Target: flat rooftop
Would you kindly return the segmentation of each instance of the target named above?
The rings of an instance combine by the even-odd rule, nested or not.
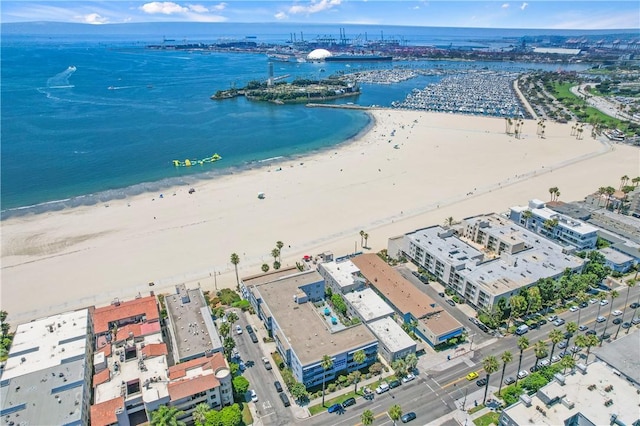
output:
[[[321,263],[321,267],[325,269],[332,277],[341,288],[343,288],[354,285],[354,274],[358,274],[359,270],[350,260],[343,260],[345,261],[337,262],[333,261],[331,262]]]
[[[254,290],[258,292],[286,337],[288,343],[299,359],[303,366],[319,362],[324,354],[331,355],[346,352],[377,341],[376,337],[370,332],[363,323],[331,334],[325,319],[312,302],[298,304],[292,296],[299,293],[298,288],[305,285],[323,281],[323,279],[317,271],[298,272],[294,274],[280,278],[276,281],[264,283],[256,286]]]
[[[375,254],[362,254],[352,259],[353,263],[360,269],[361,273],[369,282],[379,292],[402,313],[411,313],[415,318],[419,318],[442,311],[442,308],[438,305],[428,296],[419,290],[394,269],[385,263],[380,257]]]
[[[138,317],[143,318],[143,322],[149,322],[155,320],[159,320],[159,311],[156,302],[155,296],[147,296],[123,302],[117,300],[106,306],[95,309],[93,316],[94,330],[95,334],[105,333],[110,330],[110,326],[112,322]]]
[[[633,261],[633,258],[619,251],[613,249],[609,247],[606,247],[599,250],[605,257],[609,261],[616,264],[620,264],[628,262]]]
[[[165,296],[165,303],[170,321],[173,337],[177,345],[178,354],[173,354],[177,361],[204,355],[206,351],[222,351],[222,343],[217,331],[214,326],[210,311],[203,294],[200,288],[194,289],[186,289],[186,285],[182,284],[177,287],[177,293]]]
[[[640,346],[639,342],[640,336],[640,331],[634,326],[629,334],[623,334],[624,329],[621,329],[618,339],[600,347],[594,347],[591,352],[599,359],[603,361],[619,372],[632,379],[640,386]]]
[[[392,352],[398,352],[416,346],[416,342],[390,317],[387,317],[367,323],[369,327],[378,338],[382,344]]]
[[[462,324],[446,311],[442,311],[441,313],[420,319],[419,321],[436,336],[444,336],[459,330],[462,328]],[[437,344],[440,342],[431,342]]]
[[[452,230],[446,230],[440,226],[432,226],[407,234],[407,238],[419,247],[423,247],[448,263],[457,267],[461,265],[474,265],[485,258],[483,252],[476,248],[459,239]]]
[[[580,235],[594,233],[599,229],[587,223],[571,217],[567,215],[559,213],[547,207],[543,207],[541,208],[532,208],[531,210],[532,214],[547,220],[556,219],[559,225]]]
[[[85,394],[89,395],[88,385],[88,378],[84,377],[88,360],[84,358],[61,364],[44,368],[9,379],[2,378],[0,389],[0,412],[3,424],[28,425],[82,425],[84,422],[82,410],[89,407],[83,399]]]
[[[370,288],[364,288],[364,289],[343,294],[343,296],[353,307],[363,319],[366,322],[388,316],[392,315],[394,311],[375,291]]]
[[[595,362],[588,365],[587,374],[576,372],[566,377],[566,385],[562,386],[555,380],[543,388],[535,395],[531,397],[532,402],[529,407],[520,402],[505,409],[505,413],[520,425],[530,424],[555,426],[565,424],[566,420],[580,413],[595,425],[609,425],[614,414],[624,425],[631,425],[640,418],[638,407],[638,395],[634,386],[618,376],[603,363]],[[559,401],[548,407],[545,402],[552,401],[555,397]],[[609,400],[613,402],[608,406],[604,403]]]
[[[1,376],[2,380],[8,379],[37,371],[50,369],[77,359],[86,357],[88,353],[89,315],[89,309],[54,315],[17,326],[9,355]]]

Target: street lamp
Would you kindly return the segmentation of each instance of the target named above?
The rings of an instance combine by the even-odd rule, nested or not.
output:
[[[465,391],[462,406],[462,410],[464,411],[466,403],[467,394],[468,392],[468,388],[465,388]],[[462,397],[462,392],[457,386],[457,384],[454,384],[454,386],[460,393]]]
[[[473,339],[474,338],[476,334],[475,333],[470,335],[471,338],[469,351],[472,351]]]

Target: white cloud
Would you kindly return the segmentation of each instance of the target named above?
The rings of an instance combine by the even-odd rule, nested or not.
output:
[[[289,13],[292,14],[307,14],[307,15],[329,10],[336,6],[339,6],[343,0],[312,0],[310,4],[306,6],[300,5],[295,5],[289,8]]]
[[[289,16],[285,13],[283,12],[279,12],[275,14],[274,17],[279,20],[287,19],[288,17]]]
[[[413,10],[419,10],[420,8],[420,6],[415,6],[414,5]]]
[[[173,2],[151,2],[143,5],[139,8],[144,12],[150,14],[163,14],[167,15],[188,13],[189,8],[183,7]]]
[[[524,1],[520,7],[521,10],[525,10],[527,8],[529,4],[525,2]]]
[[[91,13],[81,17],[83,22],[90,24],[96,24],[94,25],[105,24],[109,22],[110,21],[106,18],[101,16],[100,14],[96,13]]]
[[[190,10],[197,13],[204,13],[209,12],[209,8],[208,10],[205,6],[199,5],[190,5],[188,6],[189,10]]]
[[[212,7],[212,10],[220,11],[224,10],[227,6],[227,3],[223,2],[219,3],[219,4]]]
[[[509,3],[505,3],[500,6],[504,9],[510,8],[508,7],[510,6]]]

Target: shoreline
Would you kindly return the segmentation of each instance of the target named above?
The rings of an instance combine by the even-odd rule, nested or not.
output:
[[[387,238],[443,222],[446,217],[460,218],[490,212],[501,212],[511,206],[526,204],[530,198],[545,198],[549,187],[559,186],[563,200],[580,199],[601,186],[618,182],[621,175],[637,173],[640,149],[570,136],[570,124],[549,124],[546,140],[535,137],[535,121],[527,120],[521,140],[505,134],[505,119],[380,108],[366,111],[371,116],[368,127],[344,142],[317,152],[277,160],[258,167],[198,182],[195,194],[189,195],[185,187],[176,188],[176,196],[154,197],[147,193],[111,202],[110,208],[94,205],[9,218],[2,221],[2,305],[14,322],[93,304],[105,304],[117,297],[125,299],[149,292],[172,292],[179,282],[209,290],[235,286],[235,271],[228,258],[233,251],[240,255],[239,276],[260,273],[260,264],[273,262],[270,252],[276,241],[283,241],[282,266],[292,266],[304,255],[332,251],[338,256],[359,250],[359,230],[367,231],[372,252],[386,247]],[[264,201],[257,198],[259,191],[266,194]]]
[[[0,210],[0,223],[11,218],[39,215],[57,211],[64,211],[70,209],[95,206],[113,201],[131,199],[141,196],[156,196],[158,192],[166,191],[171,192],[190,185],[195,185],[217,179],[224,176],[238,174],[271,166],[274,162],[283,161],[294,161],[298,159],[328,152],[345,144],[352,143],[368,132],[375,124],[375,119],[368,111],[363,111],[368,117],[368,121],[362,129],[343,140],[332,145],[314,149],[296,154],[284,155],[246,162],[242,164],[219,168],[213,168],[209,170],[177,177],[169,177],[154,181],[147,181],[128,186],[69,197],[63,199],[47,201],[40,203]],[[199,166],[194,164],[193,168]]]

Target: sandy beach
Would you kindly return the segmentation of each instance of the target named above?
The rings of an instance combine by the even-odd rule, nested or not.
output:
[[[263,263],[273,264],[270,253],[278,240],[283,241],[282,264],[292,265],[304,255],[331,251],[337,256],[361,250],[359,230],[367,232],[371,252],[386,248],[387,238],[429,225],[440,224],[449,216],[456,219],[488,212],[500,212],[533,198],[548,199],[550,186],[559,187],[562,201],[578,200],[602,186],[618,186],[622,175],[640,175],[640,149],[622,145],[611,145],[592,139],[587,128],[581,141],[571,134],[571,124],[547,123],[545,140],[536,136],[536,121],[526,120],[520,140],[505,134],[505,119],[382,109],[371,111],[376,124],[363,136],[330,150],[299,159],[283,161],[252,170],[197,183],[191,195],[188,187],[177,187],[158,194],[145,194],[108,203],[9,219],[2,222],[2,284],[0,304],[13,324],[78,307],[106,304],[115,298],[126,299],[140,293],[173,291],[173,285],[183,282],[209,290],[235,285],[235,272],[229,260],[231,252],[240,254],[239,275],[258,274]],[[258,199],[257,193],[265,192],[265,199]]]

